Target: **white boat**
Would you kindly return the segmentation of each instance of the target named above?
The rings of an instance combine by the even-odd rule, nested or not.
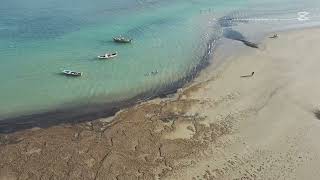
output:
[[[131,43],[132,41],[132,39],[127,38],[120,36],[118,37],[113,37],[114,42],[121,43]]]
[[[69,76],[82,76],[82,72],[78,72],[70,70],[63,70],[62,73]]]
[[[116,57],[118,54],[117,52],[113,53],[106,53],[105,55],[99,56],[97,57],[100,59],[108,59]]]

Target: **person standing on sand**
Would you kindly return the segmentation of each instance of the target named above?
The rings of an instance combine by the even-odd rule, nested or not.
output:
[[[242,77],[240,78],[252,77],[253,76],[255,72],[253,72],[249,75],[240,76]]]

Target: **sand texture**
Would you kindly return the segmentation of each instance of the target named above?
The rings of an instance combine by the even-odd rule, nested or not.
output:
[[[320,87],[319,83],[320,51],[320,29],[308,29],[297,31],[280,33],[278,39],[266,39],[260,44],[259,49],[244,47],[245,51],[236,56],[231,56],[220,66],[216,69],[209,67],[190,85],[182,90],[173,98],[152,100],[121,111],[115,117],[77,124],[65,124],[44,129],[36,128],[13,133],[0,135],[0,179],[83,179],[87,180],[94,179],[181,179],[185,180],[240,179],[320,179],[320,144],[318,140],[320,133]],[[240,41],[238,46],[244,46]],[[253,73],[253,76],[243,77]]]

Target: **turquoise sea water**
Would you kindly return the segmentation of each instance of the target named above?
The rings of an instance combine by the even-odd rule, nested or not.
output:
[[[313,0],[260,0],[259,2],[251,0],[144,0],[59,0],[2,0],[0,9],[0,119],[18,115],[31,114],[35,112],[47,111],[63,106],[87,105],[99,103],[113,102],[128,99],[145,92],[159,93],[160,87],[166,87],[193,72],[208,52],[208,42],[220,37],[224,28],[218,23],[218,19],[229,14],[233,18],[272,17],[286,18],[297,17],[297,11],[310,11],[315,17],[313,21],[317,23],[316,16],[320,7],[320,2]],[[134,39],[133,44],[116,44],[112,42],[112,36],[125,35]],[[98,60],[94,57],[103,53],[117,51],[120,55],[111,61],[104,61]],[[64,69],[70,69],[84,72],[83,77],[77,78],[66,77],[59,74]],[[268,22],[271,28],[275,24],[297,26],[307,22],[293,21]],[[153,76],[144,76],[156,69],[159,73]],[[256,28],[254,23],[246,22],[247,25]]]

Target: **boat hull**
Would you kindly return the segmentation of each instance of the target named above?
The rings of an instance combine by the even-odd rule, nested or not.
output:
[[[82,76],[82,72],[71,71],[69,70],[66,70],[62,71],[63,74],[67,76],[74,76],[75,77]]]
[[[132,39],[125,39],[113,38],[114,42],[119,43],[131,43],[132,41]]]

